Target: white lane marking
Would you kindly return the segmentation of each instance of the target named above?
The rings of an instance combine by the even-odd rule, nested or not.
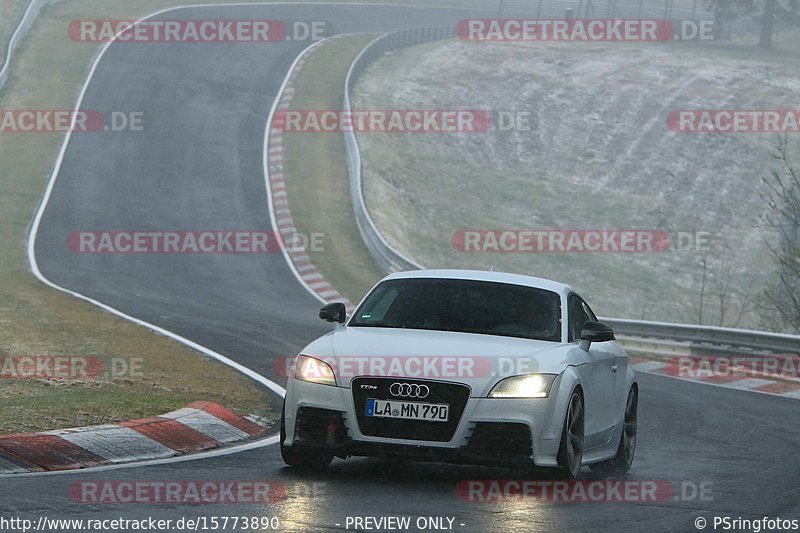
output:
[[[73,115],[73,121],[70,128],[67,132],[42,200],[31,227],[28,242],[28,258],[32,273],[43,283],[50,287],[90,303],[106,311],[179,342],[216,360],[236,370],[273,391],[282,397],[285,396],[285,389],[276,383],[248,368],[212,350],[163,328],[127,314],[99,301],[72,290],[60,286],[47,279],[40,271],[35,255],[35,243],[42,218],[50,199],[57,178],[60,171],[78,114],[89,86],[100,62],[109,48],[116,40],[117,35],[104,45],[94,61],[78,98]],[[214,4],[191,4],[163,9],[150,14],[138,20],[140,22],[170,11],[189,8],[264,5],[279,5],[292,3],[279,3],[265,2],[260,3]]]
[[[283,387],[252,370],[216,352],[184,337],[165,329],[127,314],[99,301],[77,292],[60,286],[46,278],[39,269],[35,254],[35,244],[42,218],[48,204],[71,138],[75,117],[73,123],[66,134],[29,233],[27,253],[31,271],[36,278],[47,286],[87,302],[124,319],[181,343],[238,371],[283,397],[286,392]],[[188,456],[183,456],[119,465],[111,465],[80,470],[79,472],[107,470],[117,468],[129,468],[207,458],[230,454],[276,443],[279,437],[269,437],[245,445]],[[116,36],[101,48],[100,52],[94,60],[77,100],[74,115],[79,111],[89,86],[104,55],[116,39]],[[260,2],[256,3],[222,4],[191,4],[163,9],[142,17],[140,22],[170,11],[203,7],[215,7],[259,5],[292,5],[288,3]],[[36,476],[57,474],[52,472],[28,472],[11,474],[17,476]],[[270,116],[269,124],[275,111],[276,98]],[[270,214],[274,221],[274,217],[270,202]],[[68,474],[70,470],[57,473]]]
[[[191,408],[183,408],[161,416],[160,418],[172,419],[204,435],[222,443],[228,443],[248,438],[249,434],[222,420],[202,410]]]
[[[667,363],[655,361],[648,361],[632,365],[632,368],[637,371],[646,372],[651,372],[668,366]]]
[[[104,425],[91,428],[86,428],[50,431],[45,434],[55,435],[65,440],[113,463],[170,457],[176,455],[176,451],[127,427],[110,425]]]

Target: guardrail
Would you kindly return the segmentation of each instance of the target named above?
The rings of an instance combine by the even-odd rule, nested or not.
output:
[[[786,354],[800,354],[800,336],[777,334],[757,331],[707,326],[689,325],[608,318],[602,318],[603,321],[616,330],[623,336],[648,338],[690,343],[693,351],[697,353],[706,350],[716,352],[723,350],[729,353],[752,353],[757,356],[759,352]]]
[[[9,67],[14,49],[18,46],[22,39],[32,26],[40,11],[47,5],[60,1],[61,0],[31,0],[19,24],[10,38],[6,50],[5,58],[0,70],[0,92],[3,89],[8,78]]]
[[[636,353],[683,354],[709,352],[731,354],[746,354],[759,355],[769,353],[792,354],[800,353],[800,336],[774,334],[754,331],[704,326],[676,324],[611,318],[603,318],[620,336],[620,343],[631,351]],[[386,273],[402,270],[415,270],[425,268],[393,247],[381,233],[370,216],[364,199],[360,150],[355,133],[349,130],[345,135],[350,181],[350,193],[358,227],[369,252],[381,270]],[[351,66],[346,79],[344,102],[344,112],[351,112],[352,91],[366,67],[389,51],[417,44],[455,37],[455,28],[448,26],[413,29],[387,34],[372,41],[356,58]]]
[[[363,193],[361,156],[355,132],[347,130],[345,137],[350,183],[350,192],[357,225],[368,250],[381,270],[386,273],[401,270],[414,270],[424,268],[397,250],[388,243],[376,226],[367,209]],[[348,113],[352,110],[351,92],[366,67],[389,51],[408,46],[455,37],[455,26],[436,26],[405,30],[384,35],[374,40],[365,47],[352,63],[347,75],[345,83],[343,110]]]

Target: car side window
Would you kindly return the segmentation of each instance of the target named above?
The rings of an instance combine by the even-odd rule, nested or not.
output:
[[[568,304],[569,310],[568,314],[569,326],[569,342],[574,342],[580,339],[582,330],[584,325],[587,321],[592,320],[590,313],[592,311],[587,312],[588,306],[587,307],[581,298],[574,294],[571,294],[568,300]]]

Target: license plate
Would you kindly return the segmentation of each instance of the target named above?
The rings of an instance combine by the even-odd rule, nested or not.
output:
[[[373,417],[429,421],[438,422],[447,422],[449,418],[449,405],[399,401],[392,400],[368,399],[366,403],[366,416]]]

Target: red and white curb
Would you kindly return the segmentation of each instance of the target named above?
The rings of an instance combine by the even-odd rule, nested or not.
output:
[[[679,363],[674,360],[654,360],[637,357],[631,357],[632,366],[635,371],[660,375],[720,386],[727,388],[756,392],[796,399],[800,399],[800,379],[792,378],[778,378],[741,369],[736,369],[730,372],[722,373],[707,371],[697,371],[687,372],[681,369]]]
[[[323,276],[312,262],[307,252],[302,247],[297,246],[299,237],[290,210],[284,172],[283,127],[286,121],[278,112],[268,126],[267,147],[267,163],[268,185],[270,189],[272,206],[277,228],[288,251],[288,257],[298,274],[302,282],[325,302],[343,302],[350,313],[354,308],[354,304],[337,291]],[[277,96],[278,100],[277,111],[285,111],[289,108],[295,93],[294,84],[309,54],[324,42],[342,36],[335,36],[319,42],[306,49],[294,65],[285,83],[282,93]]]
[[[194,402],[187,407],[157,417],[128,421],[117,424],[59,430],[37,433],[0,436],[0,474],[71,470],[105,465],[166,458],[188,453],[202,451],[262,435],[267,428],[212,402]]]

